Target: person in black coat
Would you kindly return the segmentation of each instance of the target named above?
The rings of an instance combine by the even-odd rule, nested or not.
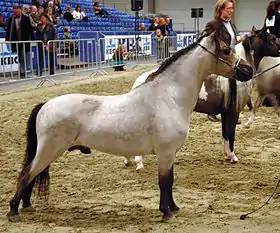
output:
[[[42,69],[44,65],[44,59],[48,54],[49,58],[49,74],[52,75],[54,74],[54,69],[55,65],[54,61],[54,57],[56,49],[56,43],[47,43],[52,40],[57,40],[57,35],[55,27],[49,22],[46,14],[41,14],[40,17],[42,24],[39,25],[36,32],[36,40],[40,40],[44,43],[39,46],[39,68],[40,76],[42,73]],[[44,55],[43,53],[45,53],[45,56]]]
[[[9,18],[7,25],[6,35],[5,39],[7,42],[10,41],[29,41],[34,40],[33,28],[32,27],[29,17],[22,14],[21,9],[19,5],[15,5],[14,7],[13,5],[13,16]],[[12,43],[11,45],[12,49],[12,52],[16,52],[18,55],[19,63],[20,75],[21,77],[25,77],[25,66],[26,60],[25,62],[24,56],[26,56],[26,53],[30,51],[30,43],[18,43],[18,47],[16,43]]]

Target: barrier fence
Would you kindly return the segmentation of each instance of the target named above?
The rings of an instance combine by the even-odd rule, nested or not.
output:
[[[40,79],[38,85],[42,85],[47,81],[56,84],[54,77],[57,75],[71,74],[82,71],[93,71],[93,75],[98,73],[103,74],[108,74],[106,70],[114,68],[115,72],[125,70],[125,66],[135,66],[139,64],[155,64],[160,63],[182,48],[187,46],[195,41],[195,34],[183,34],[179,36],[159,37],[148,35],[142,35],[136,39],[134,35],[112,35],[97,39],[93,38],[70,40],[52,40],[45,44],[41,41],[0,42],[0,57],[1,61],[0,76],[0,83],[7,83],[30,79]]]

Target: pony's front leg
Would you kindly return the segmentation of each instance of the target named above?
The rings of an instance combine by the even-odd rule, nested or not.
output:
[[[159,208],[160,210],[163,214],[163,221],[166,221],[171,218],[173,214],[171,213],[174,212],[179,211],[179,208],[175,203],[173,199],[173,195],[172,190],[174,180],[173,169],[174,164],[175,152],[171,153],[168,153],[164,152],[166,153],[161,153],[157,154],[158,170],[159,179],[160,195],[160,204]]]
[[[227,156],[227,158],[230,162],[231,163],[237,163],[238,161],[238,159],[234,152],[234,146],[235,134],[236,126],[239,116],[239,114],[235,112],[235,113],[231,111],[225,111],[227,112],[221,114],[222,118],[222,133],[224,140],[224,152]]]

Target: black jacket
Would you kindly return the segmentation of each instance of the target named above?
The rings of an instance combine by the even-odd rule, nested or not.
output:
[[[19,39],[18,36],[16,32],[15,17],[15,16],[10,17],[8,21],[5,39],[8,41],[20,41],[18,40],[25,41],[29,41],[34,40],[34,34],[32,26],[30,20],[30,18],[22,14],[21,13],[20,22],[20,27],[19,31],[20,37]],[[27,53],[30,49],[30,47],[29,43],[25,43],[25,50]],[[13,52],[17,52],[17,48],[16,44],[12,44],[12,50]],[[23,48],[23,47],[22,43],[21,45],[20,43],[18,47],[19,51]]]

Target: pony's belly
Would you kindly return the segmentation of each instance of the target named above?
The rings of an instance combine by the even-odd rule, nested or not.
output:
[[[148,137],[140,139],[138,138],[134,138],[128,139],[115,136],[111,135],[104,137],[100,135],[96,135],[92,137],[90,141],[86,142],[87,146],[96,150],[111,154],[126,156],[142,155],[149,154],[153,154],[152,144]]]

